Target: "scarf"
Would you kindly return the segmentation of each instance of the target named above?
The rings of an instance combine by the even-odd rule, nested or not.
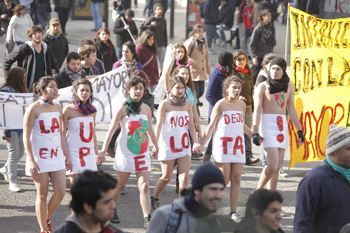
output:
[[[350,183],[350,168],[347,169],[339,166],[334,163],[329,157],[328,155],[326,158],[326,160],[333,169],[338,172],[345,176],[345,177]]]
[[[186,99],[183,95],[180,99],[175,97],[172,93],[169,93],[167,97],[167,100],[173,105],[180,106],[184,106],[186,103]]]
[[[45,105],[50,105],[54,106],[53,102],[48,100],[45,98],[41,96],[39,98],[44,104]]]
[[[82,67],[81,65],[79,71],[75,73],[76,72],[71,71],[68,67],[67,64],[65,64],[64,69],[66,73],[71,81],[72,82],[73,82],[77,79],[81,78],[82,71]]]
[[[140,106],[141,106],[143,102],[142,99],[138,102],[135,101],[131,99],[130,95],[129,94],[126,100],[123,104],[123,105],[127,105],[127,107],[126,111],[128,116],[132,115],[131,114],[135,115],[139,114],[141,110]]]
[[[77,101],[75,102],[75,106],[78,110],[80,112],[87,116],[88,115],[92,114],[98,111],[96,109],[91,103],[85,104],[81,103],[83,102]]]
[[[205,38],[201,39],[199,39],[196,37],[195,36],[196,42],[196,44],[199,50],[202,51],[203,51],[205,43]]]
[[[126,65],[128,74],[129,76],[130,77],[135,70],[136,68],[137,61],[136,61],[134,57],[132,61],[129,61],[125,60],[122,56],[121,63]]]
[[[53,32],[49,29],[51,28],[47,29],[46,33],[47,31],[47,35],[48,34],[54,37],[58,43],[58,37],[63,33],[61,31],[56,35],[52,33]]]
[[[227,73],[227,69],[223,66],[221,66],[221,65],[217,63],[216,66],[226,77]]]
[[[192,195],[188,195],[184,196],[184,202],[185,206],[188,210],[192,214],[197,218],[203,219],[204,218],[209,218],[212,214],[216,212],[215,210],[210,210],[196,201]]]
[[[240,67],[235,67],[236,71],[238,71],[240,73],[244,73],[245,74],[249,72],[248,68],[245,67],[244,69],[238,68]]]
[[[288,91],[288,87],[289,79],[288,75],[285,73],[284,73],[281,79],[277,80],[272,79],[269,73],[266,81],[269,86],[269,93],[272,94],[278,93],[283,91],[286,92]]]

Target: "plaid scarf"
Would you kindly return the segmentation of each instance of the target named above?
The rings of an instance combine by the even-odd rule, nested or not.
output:
[[[196,37],[195,36],[196,42],[196,44],[199,50],[202,51],[203,51],[205,43],[205,38],[201,39],[199,39]]]
[[[41,96],[39,98],[44,104],[45,105],[50,105],[54,106],[53,101],[50,101],[45,98]]]
[[[75,107],[77,108],[79,112],[83,113],[85,115],[89,115],[95,113],[97,111],[95,107],[90,103],[86,104],[81,103],[83,102],[77,101],[75,103]]]

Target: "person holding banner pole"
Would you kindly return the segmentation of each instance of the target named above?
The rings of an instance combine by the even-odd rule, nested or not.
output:
[[[259,182],[256,189],[263,189],[267,184],[267,189],[272,190],[276,190],[277,188],[278,176],[281,164],[285,151],[288,147],[288,127],[286,115],[286,111],[288,110],[289,116],[294,125],[297,130],[299,140],[298,145],[302,145],[305,140],[294,104],[294,86],[291,82],[286,72],[287,63],[282,57],[275,57],[270,63],[270,67],[267,80],[264,82],[258,85],[255,91],[254,101],[255,105],[253,121],[253,133],[254,131],[253,143],[257,145],[261,137],[259,134],[259,127],[262,135],[267,140],[262,144],[266,157],[267,165],[263,170],[260,176]]]
[[[3,130],[3,138],[6,142],[6,144],[9,154],[6,164],[0,169],[0,173],[4,175],[5,180],[9,182],[9,190],[13,192],[18,192],[22,190],[19,187],[19,182],[17,176],[17,167],[18,161],[22,158],[24,153],[23,134],[23,129],[13,129],[11,130]],[[26,86],[25,79],[25,72],[22,68],[16,67],[12,67],[9,72],[5,83],[0,89],[1,92],[20,93],[27,93],[29,92]]]
[[[179,179],[179,196],[182,197],[181,192],[184,189],[188,189],[188,183],[191,160],[191,152],[190,141],[188,131],[192,136],[193,144],[193,151],[198,151],[197,146],[199,146],[196,136],[196,131],[194,126],[192,110],[192,105],[187,101],[186,84],[185,79],[179,76],[174,76],[169,82],[169,86],[167,99],[160,104],[158,110],[158,117],[156,129],[156,135],[160,148],[158,159],[160,161],[162,169],[162,175],[157,181],[154,194],[151,198],[151,203],[153,210],[154,210],[160,206],[159,197],[164,190],[171,178],[176,161],[178,167]]]
[[[67,144],[71,157],[73,167],[72,171],[67,171],[72,185],[76,176],[86,170],[97,171],[97,167],[96,163],[101,164],[105,161],[105,157],[101,158],[99,155],[97,144],[97,138],[95,132],[95,120],[97,109],[91,104],[93,100],[92,84],[88,79],[82,78],[84,79],[76,79],[73,83],[72,88],[73,94],[71,104],[67,106],[63,109],[63,128],[66,136]]]
[[[147,228],[150,220],[150,193],[149,186],[151,166],[148,139],[150,139],[154,146],[152,153],[152,157],[157,157],[159,147],[152,126],[152,114],[151,110],[146,104],[142,103],[141,99],[144,93],[146,87],[146,83],[143,78],[138,75],[132,75],[125,87],[127,99],[117,111],[112,120],[103,145],[102,149],[100,153],[100,157],[104,157],[109,143],[113,135],[120,122],[121,128],[121,137],[119,141],[116,155],[113,167],[117,172],[118,182],[115,200],[117,202],[123,189],[128,181],[131,171],[136,173],[138,186],[140,194],[140,201],[144,219],[144,227]],[[111,222],[120,222],[119,217],[116,210]]]
[[[52,101],[58,97],[58,90],[56,81],[53,77],[47,76],[41,78],[38,82],[33,85],[34,96],[37,100],[27,108],[24,116],[23,125],[23,138],[26,154],[27,152],[26,167],[26,175],[32,176],[37,190],[36,209],[36,214],[40,226],[41,232],[51,232],[53,229],[51,222],[51,216],[60,204],[65,194],[66,188],[66,170],[72,170],[72,166],[70,154],[66,142],[63,127],[61,127],[62,117],[62,106]],[[47,205],[46,203],[49,186],[49,179],[51,180],[54,192]]]

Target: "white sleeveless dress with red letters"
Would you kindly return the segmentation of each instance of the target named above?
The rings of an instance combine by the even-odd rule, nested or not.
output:
[[[149,171],[151,170],[149,149],[148,146],[148,137],[147,132],[149,127],[149,123],[147,115],[143,114],[132,115],[123,118],[120,123],[121,125],[121,133],[114,161],[114,169],[121,172],[136,172]]]
[[[41,113],[37,119],[35,119],[30,137],[34,158],[38,165],[40,170],[37,173],[53,172],[66,169],[65,162],[65,158],[61,146],[60,121],[60,112],[47,112],[45,113]],[[26,159],[26,164],[25,173],[27,176],[31,176],[29,164],[29,160],[28,155]]]
[[[67,174],[78,174],[83,172],[86,170],[97,171],[96,159],[94,147],[94,122],[93,117],[89,116],[87,117],[79,117],[68,120],[67,144],[71,157],[73,167],[72,172],[68,171],[67,170]]]
[[[188,132],[189,115],[187,111],[171,111],[165,113],[163,125],[160,136],[159,141],[159,147],[158,160],[163,161],[168,160],[172,160],[186,156],[186,155],[191,156],[191,147]]]
[[[220,116],[215,130],[213,135],[212,154],[212,161],[220,163],[245,163],[246,160],[245,155],[244,126],[244,113],[241,111],[224,111]]]

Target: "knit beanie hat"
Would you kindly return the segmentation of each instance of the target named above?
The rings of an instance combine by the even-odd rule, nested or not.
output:
[[[233,63],[233,54],[229,52],[225,51],[223,51],[219,54],[218,58],[218,62],[220,65],[226,67],[224,68],[228,67],[226,66],[231,67]]]
[[[329,130],[326,142],[326,148],[325,153],[326,155],[330,155],[334,152],[338,150],[342,147],[348,144],[350,144],[350,129],[342,126],[336,126],[335,124],[331,124],[329,127]]]
[[[163,7],[161,8],[164,9],[163,5],[160,3],[156,3],[153,7],[153,11],[155,11],[158,6],[159,6]]]
[[[286,72],[287,64],[285,59],[281,57],[277,57],[275,58],[271,61],[269,66],[270,68],[270,70],[273,65],[277,65],[281,67],[284,73]]]
[[[198,167],[193,176],[192,181],[192,186],[191,190],[199,189],[206,185],[213,183],[220,183],[226,186],[223,174],[222,173],[217,166],[214,165],[210,162],[208,162]]]

